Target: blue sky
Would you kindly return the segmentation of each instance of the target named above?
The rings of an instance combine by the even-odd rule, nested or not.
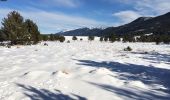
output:
[[[61,31],[65,31],[83,27],[87,27],[91,28],[98,27],[104,28],[108,26],[118,26],[132,21],[139,17],[144,16],[155,16],[166,13],[170,11],[170,0],[8,0],[5,2],[0,1],[0,19],[4,18],[11,11],[15,10],[21,13],[25,18],[29,18],[36,22],[39,27],[40,31],[44,34],[55,33]]]

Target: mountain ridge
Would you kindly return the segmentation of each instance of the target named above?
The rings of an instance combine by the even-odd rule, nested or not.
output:
[[[166,14],[154,17],[140,17],[129,23],[116,27],[109,27],[104,29],[96,28],[92,29],[88,28],[81,28],[69,31],[68,31],[61,33],[56,33],[59,34],[67,36],[104,36],[114,34],[122,35],[123,34],[142,34],[147,33],[145,34],[152,33],[170,33],[170,12],[166,13]]]

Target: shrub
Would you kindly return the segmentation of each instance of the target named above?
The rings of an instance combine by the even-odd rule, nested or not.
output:
[[[44,43],[44,46],[48,46],[48,44],[46,43]]]
[[[104,41],[107,42],[108,41],[108,37],[104,37]]]
[[[91,41],[93,41],[95,37],[93,36],[88,36],[88,40]]]
[[[76,41],[74,40],[77,40],[77,38],[78,37],[74,36],[73,35],[72,40]]]
[[[156,41],[156,45],[159,45],[161,43],[158,41]]]
[[[70,43],[69,39],[67,42],[68,43]]]
[[[41,34],[41,40],[46,41],[57,41],[64,42],[65,41],[65,37],[61,35],[52,34],[48,35],[50,34]]]
[[[113,43],[114,42],[116,41],[116,37],[117,36],[113,35],[109,37],[109,41]]]
[[[104,38],[102,37],[100,37],[100,41],[102,42]]]
[[[63,36],[59,36],[59,40],[60,42],[64,42],[65,41],[65,37]]]
[[[123,50],[125,51],[132,51],[132,48],[128,46],[128,47]]]
[[[7,45],[7,48],[11,48],[11,45]]]

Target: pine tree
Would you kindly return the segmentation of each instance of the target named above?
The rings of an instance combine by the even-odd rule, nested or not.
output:
[[[63,36],[59,36],[59,40],[60,42],[64,42],[65,41],[65,37]]]
[[[6,35],[1,29],[0,31],[0,42],[2,42],[8,40]]]
[[[104,38],[102,37],[100,37],[100,41],[102,42]]]
[[[123,42],[134,42],[135,40],[133,35],[127,34],[128,35],[124,35],[123,38]]]
[[[106,42],[108,41],[108,37],[106,35],[104,38],[105,43]]]
[[[116,37],[117,36],[113,35],[109,37],[109,41],[111,42],[115,42],[116,41]]]
[[[30,41],[33,41],[34,44],[38,43],[38,42],[40,39],[40,33],[38,29],[38,25],[37,27],[36,22],[35,24],[32,20],[28,19],[25,21],[25,25],[28,33],[27,36],[28,36]]]
[[[160,37],[156,37],[155,39],[156,45],[159,45],[161,42]]]
[[[50,41],[54,41],[55,40],[55,36],[52,34],[50,34]]]
[[[41,35],[43,41],[47,41],[48,39],[48,35]]]
[[[93,41],[95,37],[93,36],[88,36],[88,40],[91,41]]]
[[[24,44],[29,44],[33,42],[34,43],[38,43],[38,42],[40,39],[40,33],[38,29],[38,27],[33,21],[28,19],[24,22],[24,18],[17,12],[15,11],[13,11],[9,13],[6,18],[3,19],[2,24],[2,29],[1,34],[3,31],[3,38],[5,35],[5,40],[10,40],[12,45],[19,44],[26,45]],[[2,35],[0,36],[1,38],[2,36]]]
[[[2,31],[9,37],[7,37],[11,42],[13,44],[24,44],[23,41],[28,38],[27,35],[26,28],[24,24],[24,20],[23,18],[18,12],[14,11],[12,12],[10,12],[7,16],[7,18],[4,18],[2,22]]]

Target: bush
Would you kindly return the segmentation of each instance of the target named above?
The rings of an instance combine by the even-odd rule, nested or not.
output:
[[[41,40],[46,41],[50,40],[47,38],[49,38],[48,35],[41,35]]]
[[[104,37],[104,41],[107,42],[108,41],[108,37]]]
[[[78,37],[74,36],[73,35],[72,40],[76,41],[74,40],[77,40],[77,38]]]
[[[65,37],[63,36],[59,36],[59,40],[60,42],[64,42],[65,41]]]
[[[128,46],[128,47],[123,50],[125,51],[132,51],[132,48]]]
[[[7,45],[7,48],[11,48],[11,45]]]
[[[70,43],[69,39],[67,42],[68,43]]]
[[[88,39],[89,41],[93,41],[95,37],[93,36],[89,36]]]
[[[117,36],[113,35],[109,37],[109,41],[113,43],[114,42],[116,41],[116,37]]]
[[[156,45],[159,45],[161,43],[158,41],[156,41]]]
[[[102,37],[100,37],[100,41],[102,42],[104,38]]]
[[[48,44],[46,43],[44,43],[44,46],[48,46]]]
[[[64,42],[65,41],[65,37],[61,35],[52,34],[48,35],[50,34],[42,34],[41,36],[41,40],[46,41],[57,41]]]
[[[81,41],[83,41],[82,37],[80,40]]]

